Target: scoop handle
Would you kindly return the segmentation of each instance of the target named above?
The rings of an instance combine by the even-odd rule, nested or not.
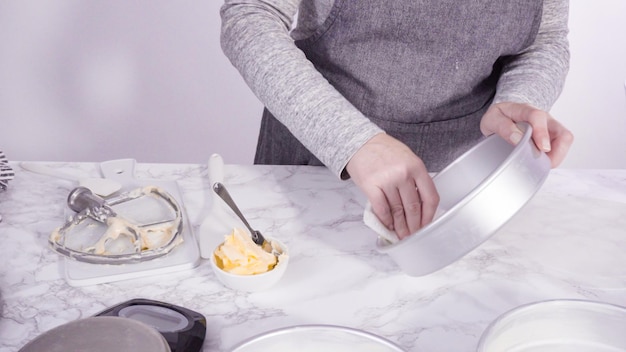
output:
[[[82,212],[86,209],[91,209],[104,207],[106,204],[104,200],[93,193],[86,187],[78,187],[71,191],[68,197],[67,202],[69,208],[78,213]]]
[[[51,167],[45,166],[45,165],[33,162],[21,162],[20,165],[25,170],[44,175],[55,177],[72,181],[78,181],[79,177],[68,174]]]

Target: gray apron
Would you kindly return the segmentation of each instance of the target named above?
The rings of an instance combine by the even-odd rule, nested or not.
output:
[[[497,83],[503,65],[511,55],[515,55],[530,45],[536,37],[541,19],[543,0],[532,0],[336,0],[326,21],[313,36],[295,43],[332,85],[369,119],[392,136],[407,144],[425,163],[429,171],[437,172],[483,138],[479,126],[480,120],[494,97]],[[263,115],[255,159],[256,164],[282,164],[323,165],[266,108]]]

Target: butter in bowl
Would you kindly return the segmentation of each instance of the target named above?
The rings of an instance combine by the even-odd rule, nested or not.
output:
[[[235,228],[215,250],[210,259],[212,269],[220,282],[225,286],[235,290],[251,292],[265,290],[276,284],[282,277],[286,270],[289,259],[287,247],[281,242],[275,239],[266,238],[278,255],[266,251],[254,242],[248,232],[239,228]]]

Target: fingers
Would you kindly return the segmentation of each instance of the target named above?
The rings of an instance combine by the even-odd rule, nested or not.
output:
[[[572,133],[555,120],[553,120],[549,125],[550,135],[554,137],[552,137],[552,149],[547,154],[551,161],[551,166],[554,168],[559,166],[565,158],[574,140],[574,137]]]
[[[546,153],[550,151],[551,149],[550,135],[548,131],[548,121],[553,118],[548,113],[531,107],[527,105],[522,105],[524,111],[518,116],[522,116],[524,121],[528,122],[532,127],[532,138],[538,149]]]
[[[505,111],[506,106],[502,106],[501,104],[496,104],[489,108],[482,119],[480,126],[481,132],[485,135],[490,135],[495,133],[515,146],[523,138],[523,131],[519,129],[513,119],[509,115],[512,111]]]
[[[375,188],[375,191],[368,192],[367,189],[363,189],[366,196],[370,202],[372,208],[372,212],[376,215],[379,220],[384,226],[393,231],[395,231],[394,224],[394,219],[392,215],[392,211],[388,198],[385,194],[381,188]]]
[[[417,231],[433,219],[438,204],[439,198],[433,182],[422,161],[405,145],[391,137],[386,135],[377,135],[365,144],[348,162],[347,169],[355,184],[360,187],[370,202],[374,213],[383,225],[392,230],[401,238],[405,237]]]
[[[563,126],[546,112],[525,104],[511,103],[498,103],[490,107],[481,120],[481,132],[485,135],[496,133],[506,140],[515,145],[520,141],[523,135],[522,131],[516,126],[516,122],[528,122],[532,127],[532,139],[538,149],[546,153],[551,161],[552,167],[555,167],[563,161],[573,141],[573,135]]]
[[[515,146],[522,139],[524,132],[517,127],[516,122],[527,122],[533,127],[533,139],[539,150],[546,152],[551,150],[550,139],[547,126],[550,115],[545,112],[524,104],[506,103],[500,103],[492,106],[487,112],[481,122],[481,131],[486,135],[493,133],[497,134]]]
[[[387,183],[378,191],[376,195],[370,198],[373,212],[388,229],[395,231],[399,238],[403,238],[418,230],[422,227],[422,210],[421,199],[414,183],[404,182],[399,184]]]
[[[377,196],[374,200],[370,199],[373,211],[384,225],[391,230],[395,231],[399,238],[404,238],[417,231],[432,221],[434,217],[439,201],[439,196],[429,176],[427,180],[420,180],[420,183],[425,185],[425,187],[416,186],[411,182],[406,182],[397,187],[389,187],[389,189],[380,192],[382,196]],[[420,189],[424,190],[421,195]]]
[[[422,225],[422,207],[419,194],[414,182],[403,182],[396,186],[390,185],[389,189],[385,192],[393,222],[393,228],[399,237],[403,238],[420,229]]]
[[[421,200],[421,209],[422,213],[421,219],[420,228],[425,226],[433,220],[440,201],[440,197],[437,191],[434,183],[431,177],[424,177],[416,180],[417,189]]]

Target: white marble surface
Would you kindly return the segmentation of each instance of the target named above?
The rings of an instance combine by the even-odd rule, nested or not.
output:
[[[253,293],[236,292],[222,286],[211,271],[208,260],[202,260],[197,268],[159,276],[80,287],[69,286],[60,270],[60,257],[46,246],[49,233],[64,221],[65,199],[73,186],[71,182],[25,172],[15,162],[16,175],[8,191],[0,194],[0,306],[0,351],[15,351],[43,332],[70,321],[90,316],[120,302],[141,297],[177,304],[200,312],[206,316],[208,325],[204,351],[225,351],[245,339],[269,330],[301,324],[333,324],[359,329],[382,336],[409,351],[475,351],[478,340],[489,323],[505,311],[526,303],[559,298],[589,299],[626,306],[626,170],[554,170],[535,198],[491,239],[459,261],[427,277],[411,277],[401,273],[390,258],[375,251],[375,234],[362,223],[364,199],[351,182],[339,181],[324,168],[225,165],[225,183],[255,227],[282,240],[291,250],[290,265],[283,279],[270,290]],[[183,192],[184,203],[196,234],[209,209],[209,186],[204,165],[137,164],[137,178],[176,179]],[[44,163],[77,174],[98,176],[97,163]]]

